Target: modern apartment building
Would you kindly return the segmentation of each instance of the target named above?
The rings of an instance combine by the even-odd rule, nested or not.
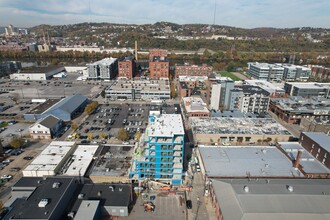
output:
[[[150,76],[151,79],[168,79],[169,77],[169,62],[167,58],[168,57],[163,57],[155,56],[157,57],[153,57],[153,60],[149,62],[149,66]]]
[[[117,77],[118,71],[118,62],[117,58],[106,58],[104,59],[91,64],[88,64],[88,69],[87,71],[89,80],[90,79],[96,79],[111,80]]]
[[[133,56],[129,56],[131,57],[126,57],[119,60],[118,63],[118,78],[129,79],[131,79],[135,77],[136,69],[136,64],[135,60]]]
[[[136,150],[136,154],[133,160],[132,167],[130,173],[130,179],[138,181],[148,179],[157,180],[175,185],[180,185],[182,182],[183,169],[184,151],[184,131],[183,122],[180,114],[163,114],[159,116],[150,115],[149,120],[149,124],[145,133],[145,145],[141,146]]]
[[[234,82],[231,78],[227,77],[218,77],[214,78],[210,78],[210,105],[210,109],[217,110],[228,110],[230,106],[230,98],[229,100],[231,90],[234,89]]]
[[[180,75],[181,76],[209,76],[213,71],[213,67],[206,64],[200,65],[202,66],[194,65],[190,65],[187,63],[186,63],[182,65],[178,64],[175,65],[175,75],[178,79]]]
[[[288,81],[295,81],[297,80],[302,81],[306,81],[311,75],[311,69],[306,67],[293,65],[285,65],[284,68],[283,76],[283,80]]]
[[[242,112],[251,112],[260,114],[261,113],[265,113],[268,111],[269,101],[269,93],[264,90],[259,88],[259,87],[254,86],[244,85],[242,87],[238,88],[236,88],[230,91],[230,103],[229,110],[239,110]]]

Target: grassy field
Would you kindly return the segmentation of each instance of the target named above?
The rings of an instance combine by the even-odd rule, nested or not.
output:
[[[225,71],[221,71],[220,73],[222,77],[228,77],[232,79],[234,81],[240,81],[241,79],[233,74],[229,72]]]

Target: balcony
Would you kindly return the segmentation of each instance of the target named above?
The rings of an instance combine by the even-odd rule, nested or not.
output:
[[[183,137],[181,136],[176,136],[174,140],[175,143],[182,143],[183,139]]]
[[[182,145],[175,145],[174,148],[175,151],[182,151]]]

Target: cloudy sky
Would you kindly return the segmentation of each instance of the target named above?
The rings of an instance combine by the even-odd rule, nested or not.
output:
[[[158,21],[167,21],[181,24],[192,23],[213,24],[215,10],[215,24],[248,28],[259,27],[307,27],[305,26],[330,28],[330,0],[0,0],[0,26],[7,26],[11,24],[18,27],[29,27],[41,24],[68,24],[84,22],[100,22],[140,24],[154,23]]]

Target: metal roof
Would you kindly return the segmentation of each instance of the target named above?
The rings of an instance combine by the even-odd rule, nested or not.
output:
[[[36,124],[38,123],[48,128],[52,128],[60,122],[60,121],[61,120],[56,117],[52,115],[47,116],[46,118],[42,119],[38,122],[36,122]]]
[[[75,95],[67,97],[63,99],[54,105],[49,109],[48,108],[48,112],[53,111],[59,109],[70,114],[75,111],[78,107],[84,103],[87,99],[86,97],[79,94],[75,94]]]
[[[212,178],[212,183],[215,193],[218,202],[224,219],[237,220],[267,219],[274,220],[280,219],[285,220],[301,219],[325,220],[330,218],[330,212],[329,208],[330,200],[330,180],[326,179],[319,180],[313,179],[273,179],[269,180],[229,179],[217,180]]]
[[[330,141],[330,137],[325,134],[326,133],[320,132],[303,132],[303,134],[304,134],[318,144],[324,149],[329,152],[330,152],[330,144],[329,146]]]
[[[292,162],[282,153],[275,147],[257,146],[232,146],[228,147],[208,146],[198,146],[205,169],[206,175],[210,177],[245,177],[249,176],[254,177],[303,177],[303,175],[292,166]]]

